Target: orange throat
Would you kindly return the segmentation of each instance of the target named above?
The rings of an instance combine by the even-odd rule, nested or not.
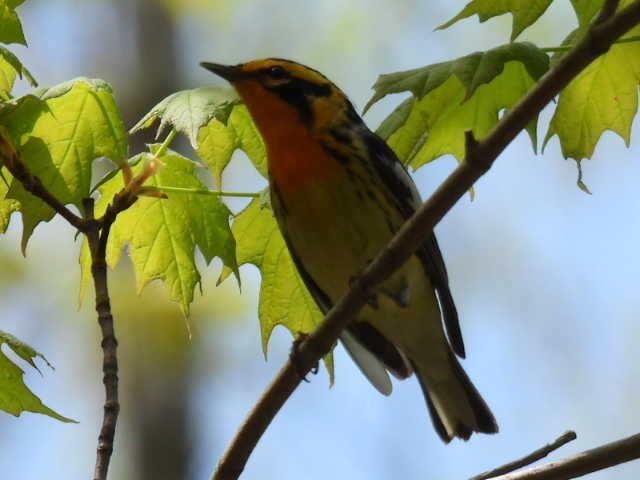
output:
[[[318,139],[302,120],[299,112],[295,107],[284,102],[277,95],[251,83],[238,82],[235,87],[246,104],[266,144],[268,166],[270,179],[276,182],[280,191],[285,195],[306,187],[310,182],[321,181],[331,176],[340,165],[322,146]]]

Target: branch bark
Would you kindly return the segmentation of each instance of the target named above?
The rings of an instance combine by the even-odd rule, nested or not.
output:
[[[640,0],[636,0],[614,15],[615,2],[609,1],[584,38],[538,81],[532,89],[515,107],[508,111],[484,139],[477,141],[468,131],[466,158],[400,230],[394,238],[352,284],[350,291],[334,306],[316,330],[300,342],[295,352],[295,364],[289,359],[255,404],[221,458],[213,475],[214,480],[234,480],[241,474],[252,451],[273,418],[300,383],[303,377],[334,345],[343,329],[365,304],[373,291],[414,253],[440,220],[480,177],[490,169],[497,157],[525,126],[574,78],[596,58],[607,51],[614,41],[640,22]]]
[[[546,445],[538,449],[523,457],[486,472],[473,476],[468,480],[485,480],[509,473],[531,464],[545,457],[569,442],[575,440],[577,437],[575,431],[567,431],[553,442]]]
[[[103,383],[105,387],[105,401],[103,409],[103,419],[98,440],[96,463],[94,475],[94,480],[103,480],[107,478],[110,459],[113,451],[113,445],[117,420],[120,408],[118,397],[118,378],[117,341],[115,334],[108,290],[106,256],[106,245],[111,223],[107,223],[104,229],[100,223],[95,221],[93,199],[86,199],[84,204],[89,226],[86,235],[91,255],[91,269],[95,291],[95,306],[102,335],[101,345],[103,352]]]
[[[518,472],[492,477],[492,480],[567,480],[633,460],[640,458],[640,433],[632,436],[588,450],[561,460],[523,470]]]
[[[125,188],[115,196],[102,217],[96,221],[94,217],[94,209],[93,198],[85,199],[84,204],[88,228],[85,234],[88,242],[91,255],[91,271],[94,282],[95,296],[95,307],[102,336],[101,346],[103,351],[103,383],[105,387],[105,402],[103,408],[103,418],[98,440],[94,480],[106,480],[115,437],[115,431],[120,408],[118,392],[118,371],[117,348],[118,344],[115,334],[114,321],[111,309],[107,278],[106,247],[111,227],[120,212],[125,210],[135,202],[137,198],[129,189]]]

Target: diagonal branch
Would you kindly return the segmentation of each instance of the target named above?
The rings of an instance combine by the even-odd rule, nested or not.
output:
[[[578,477],[636,459],[640,458],[640,433],[632,436],[597,447],[557,461],[496,477],[492,477],[492,480],[566,480]]]
[[[531,464],[545,457],[554,451],[577,438],[575,431],[568,431],[552,442],[538,449],[523,457],[486,472],[473,476],[468,480],[485,480],[509,473]]]
[[[402,228],[386,247],[352,284],[349,293],[336,303],[316,330],[300,342],[295,352],[295,367],[290,358],[255,404],[220,460],[212,478],[216,480],[235,479],[241,474],[252,451],[273,418],[300,383],[302,378],[333,346],[342,330],[366,303],[371,293],[415,252],[440,220],[482,175],[488,171],[497,157],[525,126],[574,78],[596,58],[607,51],[614,41],[640,22],[640,0],[635,1],[614,15],[609,11],[598,17],[583,39],[550,70],[515,107],[508,111],[484,139],[478,141],[468,132],[466,158]],[[615,3],[609,0],[607,9]]]

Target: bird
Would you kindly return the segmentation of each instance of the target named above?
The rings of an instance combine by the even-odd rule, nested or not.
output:
[[[401,162],[385,141],[369,129],[343,91],[319,71],[294,61],[278,58],[264,58],[234,65],[201,62],[202,66],[230,83],[248,109],[266,145],[270,199],[275,218],[299,274],[321,311],[325,313],[348,291],[353,280],[377,255],[421,204],[421,197],[414,182]],[[495,433],[499,430],[494,416],[455,356],[465,358],[465,350],[456,307],[450,290],[447,270],[433,231],[410,259],[378,288],[367,304],[340,335],[341,343],[365,376],[381,394],[389,395],[393,389],[389,373],[402,380],[416,373],[435,431],[446,444],[456,437],[467,440],[473,432]]]

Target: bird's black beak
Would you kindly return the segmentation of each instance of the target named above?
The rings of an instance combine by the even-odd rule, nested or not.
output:
[[[223,78],[229,81],[229,82],[233,82],[245,76],[245,72],[238,66],[230,66],[207,62],[201,62],[200,65],[206,69]]]

